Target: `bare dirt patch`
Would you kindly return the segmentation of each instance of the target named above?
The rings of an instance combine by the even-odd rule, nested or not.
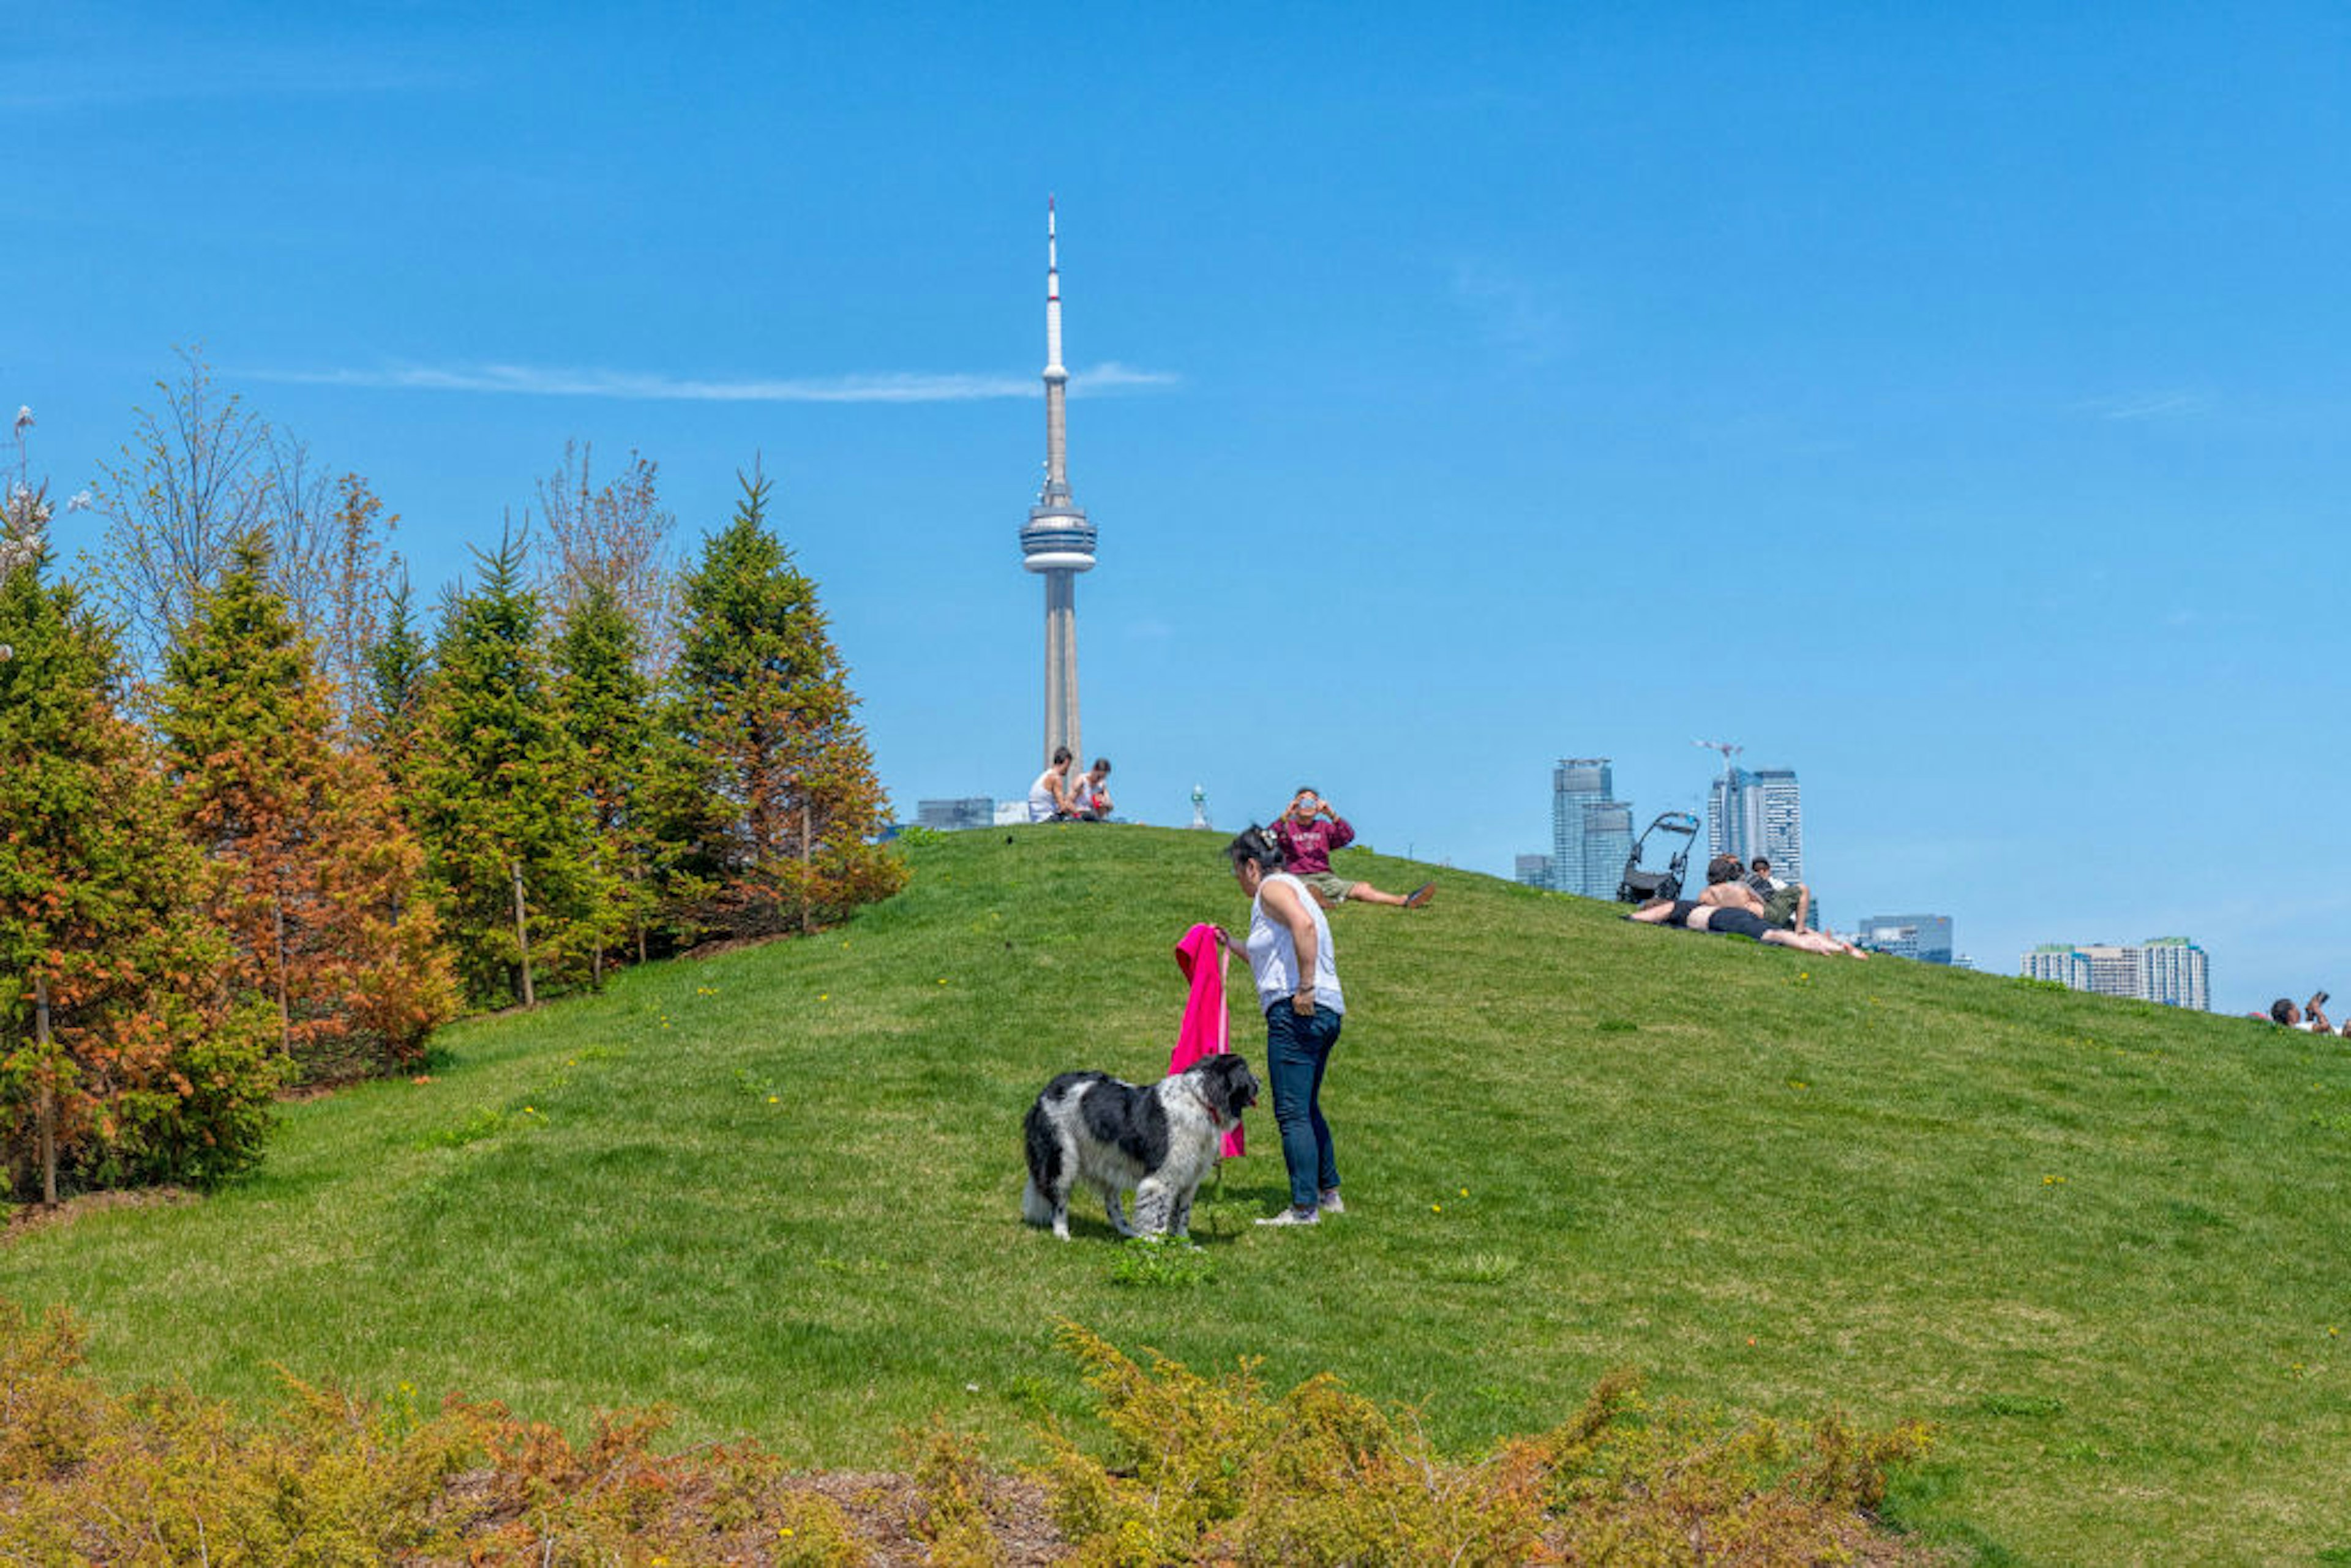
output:
[[[183,1188],[167,1186],[130,1190],[90,1193],[66,1199],[51,1209],[37,1203],[20,1207],[8,1215],[5,1227],[0,1225],[0,1246],[49,1227],[71,1223],[93,1214],[125,1208],[184,1206],[202,1201],[199,1195]]]

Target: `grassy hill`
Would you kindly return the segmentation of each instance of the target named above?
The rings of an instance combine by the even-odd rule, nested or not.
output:
[[[1450,872],[1427,911],[1345,907],[1332,916],[1352,1010],[1327,1089],[1351,1212],[1311,1232],[1253,1229],[1285,1192],[1269,1107],[1196,1219],[1208,1277],[1197,1289],[1136,1281],[1092,1215],[1066,1247],[1019,1225],[1019,1114],[1046,1077],[1078,1065],[1147,1079],[1163,1069],[1185,995],[1171,948],[1193,920],[1238,921],[1244,907],[1208,834],[1071,827],[967,832],[915,847],[913,889],[839,932],[625,975],[605,994],[450,1029],[431,1075],[291,1106],[265,1169],[198,1204],[97,1212],[0,1246],[0,1295],[73,1304],[92,1328],[92,1364],[118,1384],[174,1380],[259,1404],[284,1369],[373,1394],[452,1388],[571,1423],[598,1407],[671,1403],[686,1437],[747,1432],[810,1465],[885,1461],[895,1428],[940,1409],[1019,1454],[1029,1421],[1087,1409],[1075,1370],[1050,1349],[1058,1315],[1211,1370],[1255,1355],[1278,1386],[1328,1368],[1374,1397],[1415,1403],[1441,1443],[1462,1449],[1562,1419],[1607,1369],[1637,1366],[1658,1392],[1799,1417],[1835,1406],[1873,1425],[1919,1416],[1940,1429],[1936,1458],[1895,1500],[1907,1525],[1988,1563],[2351,1562],[2350,1049],[2341,1042],[1900,962],[1823,959],[1621,923],[1612,908]],[[1355,852],[1340,869],[1407,887],[1423,869]],[[1263,1033],[1235,976],[1235,1039],[1260,1064]]]

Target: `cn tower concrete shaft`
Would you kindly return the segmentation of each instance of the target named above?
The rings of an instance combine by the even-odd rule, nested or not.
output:
[[[1064,746],[1075,756],[1081,752],[1074,597],[1075,574],[1066,570],[1045,573],[1045,754],[1048,758]]]

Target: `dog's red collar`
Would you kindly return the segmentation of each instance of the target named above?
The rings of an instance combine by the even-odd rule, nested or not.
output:
[[[1213,1127],[1221,1132],[1228,1129],[1228,1124],[1206,1095],[1196,1085],[1190,1090],[1210,1118]]]

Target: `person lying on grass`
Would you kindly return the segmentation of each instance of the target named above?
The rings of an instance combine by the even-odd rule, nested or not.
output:
[[[1741,868],[1734,856],[1717,856],[1708,866],[1708,885],[1696,900],[1653,899],[1626,917],[1636,922],[1671,925],[1691,930],[1745,936],[1768,945],[1787,946],[1819,954],[1867,957],[1866,952],[1827,933],[1781,929],[1766,924],[1761,899],[1740,879]]]

